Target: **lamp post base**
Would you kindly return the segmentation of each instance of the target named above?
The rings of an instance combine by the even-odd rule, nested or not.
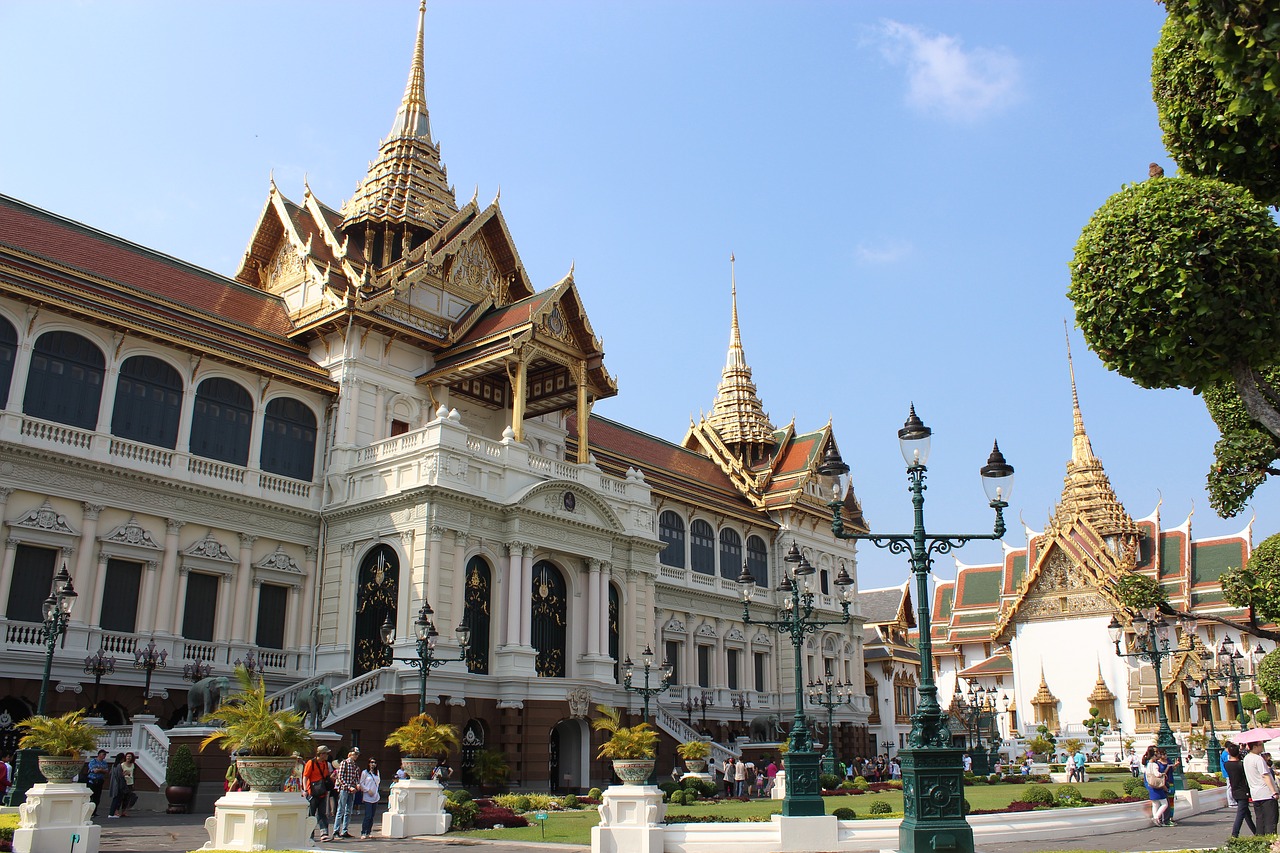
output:
[[[28,790],[34,785],[45,781],[43,776],[39,771],[37,759],[43,752],[37,749],[28,748],[16,750],[14,762],[14,778],[3,800],[3,804],[10,807],[17,807],[24,802]]]
[[[787,777],[786,794],[784,798],[782,814],[788,817],[804,817],[821,816],[825,814],[825,804],[822,798],[819,780],[819,768],[820,757],[818,753],[810,751],[802,752],[796,751],[787,753],[785,760]]]
[[[899,829],[899,852],[904,853],[974,853],[973,833],[964,816],[963,751],[959,749],[935,747],[907,747],[899,751],[903,777],[904,817]]]

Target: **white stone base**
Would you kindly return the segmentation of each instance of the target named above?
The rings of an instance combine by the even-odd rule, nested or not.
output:
[[[536,663],[537,653],[536,649],[530,646],[507,645],[498,647],[493,656],[493,675],[500,677],[536,677]]]
[[[214,816],[207,818],[204,824],[211,840],[201,849],[220,849],[250,851],[267,849],[282,850],[298,850],[317,849],[311,837],[317,819],[307,816],[308,806],[307,801],[294,792],[264,792],[242,791],[227,793],[216,802]]]
[[[604,791],[602,804],[597,808],[601,816],[600,824],[591,831],[593,853],[664,853],[664,827],[662,823],[666,811],[661,790],[655,786],[642,785],[613,785]]]
[[[28,791],[25,802],[19,807],[19,827],[13,832],[12,849],[19,853],[98,853],[101,829],[89,820],[93,810],[88,787],[78,783],[43,783],[34,785]]]
[[[714,777],[711,773],[705,772],[694,773],[686,772],[681,775],[679,782],[683,783],[686,779],[698,779],[713,785],[716,783]]]
[[[771,798],[777,800],[781,800],[785,798],[786,788],[786,774],[784,770],[779,770],[774,779],[773,785],[771,789]]]
[[[453,817],[444,810],[444,788],[437,782],[426,780],[399,780],[390,787],[388,809],[382,816],[382,836],[390,838],[429,835],[442,835],[449,830]]]

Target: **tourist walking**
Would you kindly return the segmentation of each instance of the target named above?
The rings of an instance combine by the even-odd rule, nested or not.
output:
[[[1262,741],[1249,744],[1249,750],[1242,760],[1255,815],[1256,831],[1259,835],[1275,834],[1277,829],[1277,798],[1280,793],[1262,755],[1263,750]]]
[[[1235,816],[1231,834],[1232,839],[1238,837],[1242,824],[1246,824],[1254,835],[1258,834],[1249,806],[1249,787],[1241,757],[1240,746],[1228,740],[1224,753],[1228,759],[1223,763],[1224,774],[1228,782],[1228,789],[1235,806]]]
[[[736,777],[735,774],[735,763],[733,757],[725,758],[722,770],[723,776],[723,781],[726,797],[733,796]]]
[[[338,766],[335,776],[335,787],[339,795],[337,812],[335,816],[332,838],[351,838],[349,831],[349,823],[359,789],[360,772],[358,766],[359,750],[353,748]]]
[[[1164,817],[1167,807],[1166,778],[1165,774],[1166,766],[1161,763],[1162,752],[1156,751],[1152,748],[1148,750],[1148,755],[1144,769],[1144,781],[1148,789],[1152,812],[1152,821],[1155,826],[1160,827],[1164,826]]]
[[[330,841],[328,813],[329,792],[332,785],[332,771],[329,760],[329,747],[322,745],[317,748],[315,756],[306,763],[303,772],[304,787],[308,800],[308,816],[315,817],[321,836],[320,841],[325,842]]]
[[[748,776],[747,771],[747,762],[740,760],[735,762],[734,769],[735,789],[737,797],[744,797],[747,795],[746,786]]]
[[[381,782],[376,760],[370,759],[366,770],[361,773],[359,781],[359,786],[362,797],[364,810],[360,840],[366,840],[371,837],[374,815],[380,799],[380,786]]]
[[[133,793],[134,787],[134,780],[135,760],[132,752],[117,755],[117,759],[109,778],[111,802],[111,807],[108,818],[119,818],[126,817],[136,798]]]
[[[100,749],[95,757],[88,761],[87,783],[91,792],[91,801],[94,807],[91,817],[97,818],[103,788],[110,771],[110,765],[106,759],[108,752],[104,749]]]

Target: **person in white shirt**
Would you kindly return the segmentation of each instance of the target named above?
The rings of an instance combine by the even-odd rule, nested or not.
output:
[[[380,790],[380,777],[376,760],[370,759],[367,768],[361,774],[359,780],[359,787],[364,810],[361,834],[360,838],[365,841],[371,837],[374,814],[381,797]]]
[[[1262,756],[1263,745],[1260,741],[1249,744],[1249,751],[1243,761],[1246,779],[1255,814],[1258,835],[1275,834],[1277,829],[1277,816],[1280,811],[1276,798],[1280,797],[1280,793],[1265,760]]]

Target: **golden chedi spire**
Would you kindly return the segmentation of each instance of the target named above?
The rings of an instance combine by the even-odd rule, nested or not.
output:
[[[447,172],[441,161],[440,147],[432,141],[426,99],[424,57],[426,2],[420,3],[417,36],[408,81],[389,134],[382,142],[378,155],[353,195],[342,207],[345,228],[359,222],[404,225],[410,230],[425,230],[412,241],[415,246],[449,220],[458,210],[456,199],[447,181]],[[377,258],[373,258],[375,265],[382,265]]]
[[[1138,528],[1117,497],[1101,463],[1094,453],[1083,423],[1068,336],[1067,353],[1072,397],[1073,419],[1072,457],[1068,463],[1062,496],[1054,514],[1058,523],[1065,523],[1075,516],[1085,519],[1097,534],[1106,537],[1138,535]]]
[[[723,443],[735,451],[740,459],[749,464],[763,458],[764,447],[772,447],[774,429],[763,409],[742,345],[737,311],[735,258],[731,254],[731,298],[732,306],[730,342],[726,362],[711,411],[706,418],[706,424],[715,431]]]

